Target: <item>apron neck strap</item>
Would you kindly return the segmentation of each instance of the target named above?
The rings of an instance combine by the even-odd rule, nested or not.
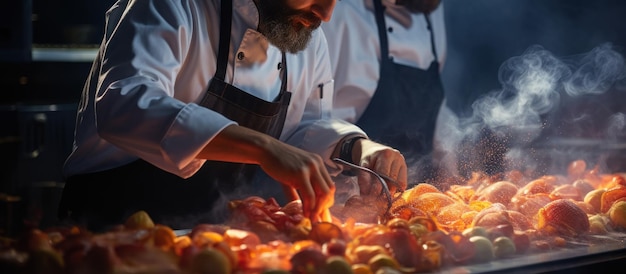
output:
[[[389,50],[387,32],[385,20],[384,15],[385,8],[382,4],[382,0],[374,0],[373,3],[374,3],[375,15],[378,28],[378,32],[380,41],[381,53],[381,60],[384,58],[388,58],[389,54]],[[434,33],[431,22],[429,14],[424,14],[425,20],[426,18],[427,28],[430,33],[432,53],[436,62],[438,62],[438,56],[436,51]]]
[[[225,0],[221,1],[220,32],[220,36],[218,52],[217,61],[217,68],[214,77],[223,81],[225,80],[226,69],[228,63],[229,47],[231,34],[232,8],[232,0]]]
[[[281,70],[281,85],[280,94],[282,94],[287,91],[287,68],[286,55],[284,51],[282,51]]]
[[[388,58],[389,54],[387,35],[386,30],[386,26],[384,16],[384,8],[382,4],[381,0],[374,0],[375,15],[377,23],[378,31],[380,41],[381,53],[380,51],[381,57],[381,62],[384,58]]]
[[[220,31],[220,36],[217,60],[217,68],[214,77],[223,81],[225,81],[226,70],[228,63],[229,47],[231,35],[232,13],[232,0],[224,0],[221,2]],[[287,83],[287,68],[286,55],[284,51],[282,51],[281,70],[281,78],[282,82],[281,86],[280,95],[286,91]]]
[[[434,57],[435,61],[438,61],[438,56],[435,44],[435,41],[434,32],[430,18],[430,14],[429,13],[425,13],[424,15],[427,25],[427,27],[430,33],[431,43],[432,52]]]

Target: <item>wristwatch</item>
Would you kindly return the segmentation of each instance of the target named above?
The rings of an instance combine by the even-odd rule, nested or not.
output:
[[[357,164],[359,163],[354,163],[353,160],[352,153],[355,142],[360,139],[366,139],[366,137],[362,136],[358,136],[350,137],[344,140],[343,141],[340,148],[339,154],[339,158],[350,163]],[[344,175],[351,176],[355,176],[354,172],[353,171],[347,169],[342,172]]]

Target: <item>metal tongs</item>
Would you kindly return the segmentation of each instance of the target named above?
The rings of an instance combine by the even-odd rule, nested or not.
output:
[[[378,179],[382,186],[381,195],[385,195],[387,199],[388,206],[386,212],[387,212],[391,209],[393,201],[393,197],[388,187],[387,180],[392,182],[396,182],[388,177],[380,174],[368,168],[354,164],[339,158],[333,158],[333,161],[337,162],[343,165],[352,169],[355,169],[366,172]]]

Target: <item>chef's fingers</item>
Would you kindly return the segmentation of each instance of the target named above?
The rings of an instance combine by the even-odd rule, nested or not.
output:
[[[380,174],[386,175],[390,176],[391,165],[395,156],[392,151],[387,149],[388,150],[381,150],[376,152],[368,157],[369,158],[369,162],[366,167],[367,167]]]
[[[357,174],[357,180],[359,187],[359,191],[360,195],[368,196],[374,193],[377,193],[382,190],[379,182],[371,174],[364,171],[359,171]]]
[[[402,164],[398,172],[398,178],[395,182],[399,183],[399,191],[405,191],[408,185],[408,168],[405,161],[403,159]]]
[[[377,152],[370,156],[371,161],[369,164],[373,170],[387,178],[386,180],[391,193],[395,193],[397,191],[402,191],[406,188],[407,182],[407,171],[406,162],[403,155],[398,150],[389,148]]]
[[[287,185],[283,184],[282,187],[288,202],[301,199],[297,191],[294,187]]]
[[[325,209],[320,213],[312,218],[311,220],[313,223],[318,222],[332,222],[332,216],[329,209]]]
[[[332,222],[332,216],[330,212],[330,209],[328,208],[322,212],[322,221],[325,222]]]
[[[322,161],[312,173],[311,181],[317,183],[313,185],[315,190],[316,198],[316,202],[313,209],[312,216],[319,216],[333,204],[334,200],[334,183],[325,168]]]
[[[369,195],[373,193],[378,193],[381,189],[380,183],[370,173],[363,171],[358,171],[356,175],[357,175],[357,181],[359,186],[360,194],[363,195]],[[369,168],[376,172],[378,172],[373,168],[376,159],[371,159],[374,161],[371,163],[369,162],[370,156],[365,158],[361,159],[359,165],[364,167]]]
[[[384,180],[390,193],[395,193],[399,187],[399,183],[397,182],[398,174],[394,169],[399,168],[397,162],[391,157],[385,157],[383,158],[379,157],[376,162],[374,169]]]
[[[404,191],[407,186],[407,178],[408,180],[406,161],[405,163],[404,158],[400,158],[402,159],[397,159],[392,162],[388,176],[394,181],[389,182],[389,187],[391,192],[394,193],[397,191]]]
[[[311,218],[313,213],[315,212],[316,200],[316,195],[313,185],[312,187],[312,182],[309,178],[305,176],[303,180],[304,180],[303,184],[304,188],[299,192],[302,202],[303,207],[303,212],[304,216]]]

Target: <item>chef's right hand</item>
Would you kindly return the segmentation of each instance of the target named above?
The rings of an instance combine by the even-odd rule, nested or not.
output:
[[[314,221],[319,220],[320,216],[327,214],[329,208],[333,205],[335,188],[334,183],[327,171],[321,156],[303,150],[285,143],[265,134],[237,125],[229,125],[216,135],[204,148],[197,157],[204,159],[240,163],[257,164],[271,177],[286,186],[285,188],[292,189],[292,196],[299,196],[302,201],[304,215]]]
[[[268,175],[285,185],[284,189],[288,198],[293,199],[299,196],[302,201],[304,215],[314,221],[322,221],[328,218],[328,210],[334,203],[335,185],[327,171],[323,161],[320,156],[286,144],[281,142],[277,142],[267,147],[268,151],[266,159],[259,164]]]

